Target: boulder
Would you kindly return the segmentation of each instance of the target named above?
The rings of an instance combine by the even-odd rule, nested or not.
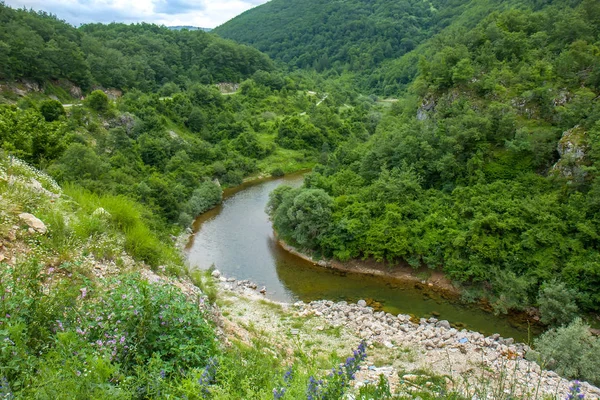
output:
[[[39,219],[33,215],[28,213],[23,213],[19,214],[20,221],[22,221],[35,231],[39,233],[44,234],[47,232],[47,228],[43,222]]]
[[[440,328],[451,329],[451,327],[450,323],[446,320],[441,320],[436,323],[436,327]]]
[[[214,278],[220,278],[221,274],[219,270],[216,269],[212,271],[211,276]]]

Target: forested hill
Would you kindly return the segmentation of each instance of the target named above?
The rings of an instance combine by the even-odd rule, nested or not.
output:
[[[189,81],[204,83],[227,81],[240,81],[248,77],[258,70],[273,70],[273,64],[265,55],[253,48],[237,44],[202,31],[176,30],[149,24],[126,25],[122,24],[90,24],[77,29],[53,16],[43,12],[16,10],[0,3],[0,80],[27,79],[43,82],[48,80],[67,79],[86,90],[94,85],[124,89],[135,88],[146,91],[153,90],[168,82],[184,85]]]
[[[397,94],[415,77],[419,51],[413,51],[437,33],[452,25],[471,28],[492,12],[514,8],[539,10],[552,5],[576,5],[580,0],[561,1],[555,0],[503,0],[499,1],[479,0],[350,0],[340,1],[318,0],[273,0],[248,11],[216,28],[214,32],[223,37],[251,45],[294,68],[313,69],[319,72],[332,71],[336,73],[351,72],[354,76],[354,84],[360,85],[360,90],[385,94]],[[406,54],[412,55],[408,63],[388,65],[386,64]]]
[[[600,117],[600,2],[585,0],[574,6],[567,4],[492,13],[471,29],[456,24],[433,38],[419,51],[418,74],[405,97],[391,107],[392,113],[383,116],[368,143],[350,143],[340,147],[305,180],[305,189],[283,189],[272,197],[271,214],[279,235],[304,248],[343,260],[366,257],[393,262],[404,259],[415,267],[424,265],[445,271],[447,275],[469,287],[475,298],[484,293],[498,311],[540,304],[548,292],[561,310],[544,321],[564,323],[574,316],[573,309],[600,310]]]
[[[356,0],[340,1],[318,0],[301,0],[295,1],[274,0],[248,11],[222,25],[214,30],[219,35],[252,45],[274,57],[298,68],[315,68],[318,72],[336,66],[348,66],[354,70],[368,70],[385,59],[397,57],[411,50],[434,30],[437,24],[444,20],[438,8],[446,9],[445,1],[380,0],[372,1]],[[455,0],[449,3],[460,3]]]

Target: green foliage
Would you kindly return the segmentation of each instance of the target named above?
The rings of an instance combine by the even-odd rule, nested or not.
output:
[[[574,378],[585,380],[593,384],[598,385],[600,381],[600,361],[597,356],[600,351],[600,340],[596,337],[592,336],[587,325],[583,323],[581,319],[577,318],[570,325],[552,329],[541,335],[535,342],[535,348],[540,354],[547,365],[561,375],[567,378]]]
[[[282,187],[273,192],[270,196],[268,207],[272,217],[274,226],[285,238],[289,238],[294,242],[305,248],[309,248],[317,246],[323,236],[327,234],[331,224],[333,202],[330,196],[324,191],[320,189],[311,189],[301,190]]]
[[[24,9],[13,9],[0,2],[0,19],[2,23],[0,36],[0,80],[30,79],[39,82],[50,80],[66,79],[85,89],[98,85],[108,88],[136,88],[146,91],[162,89],[163,96],[169,96],[177,91],[176,87],[189,81],[206,83],[217,82],[238,82],[260,70],[271,71],[274,67],[272,62],[263,54],[252,48],[236,44],[201,31],[175,30],[148,24],[127,25],[123,24],[89,24],[77,29],[51,14]]]
[[[214,207],[222,201],[222,190],[220,186],[210,181],[206,181],[201,183],[197,189],[195,189],[187,203],[184,207],[184,213],[188,216],[195,217]],[[190,224],[188,223],[182,226],[186,226]],[[182,219],[180,215],[180,222]]]
[[[62,116],[66,115],[65,111],[62,105],[59,101],[55,100],[46,100],[41,103],[39,107],[40,111],[44,117],[47,122],[52,122],[58,120]]]
[[[553,326],[560,326],[567,325],[573,321],[577,316],[579,310],[576,303],[577,295],[576,291],[568,288],[563,282],[548,282],[541,286],[538,298],[539,308],[541,315],[541,321],[545,324]]]
[[[473,1],[463,8],[454,3],[434,4],[423,44],[396,60],[382,64],[379,77],[385,80],[371,79],[369,87],[382,89],[408,87],[407,99],[396,102],[383,113],[383,103],[370,111],[364,126],[372,136],[365,142],[351,140],[320,156],[320,165],[305,179],[305,190],[323,189],[333,200],[328,226],[308,247],[341,260],[370,257],[392,263],[403,260],[415,267],[426,266],[444,271],[449,277],[479,291],[499,313],[539,303],[549,323],[567,323],[577,308],[583,311],[600,310],[599,283],[598,211],[597,150],[600,87],[596,79],[599,33],[587,11],[590,2],[548,2],[541,4]],[[297,116],[280,122],[276,143],[293,149],[328,145],[331,130],[323,123],[315,130],[311,124],[318,118]],[[299,222],[296,216],[273,210],[292,207],[282,191],[272,198],[271,215],[278,233],[290,240]],[[261,13],[269,14],[283,5],[274,1],[239,17],[222,27],[223,32],[233,32]],[[344,14],[355,3],[336,6],[332,19]],[[373,10],[394,8],[380,1],[369,5]],[[553,281],[564,282],[564,287],[551,289]],[[446,26],[429,40],[439,23]],[[338,84],[347,78],[330,73]],[[372,103],[376,98],[364,98],[360,105]],[[266,24],[255,28],[255,33],[265,29]],[[565,304],[560,310],[550,304]],[[307,15],[323,12],[324,7]],[[248,40],[255,40],[251,30]]]
[[[32,108],[25,110],[19,110],[12,106],[0,106],[0,144],[3,149],[37,166],[44,165],[49,161],[60,156],[69,142],[69,138],[66,134],[67,127],[64,122],[60,120],[48,123],[40,112]]]
[[[84,104],[91,109],[96,111],[102,113],[106,112],[109,108],[109,100],[107,95],[101,90],[96,90],[91,93],[85,98]]]
[[[151,385],[155,385],[155,378],[141,372],[158,367],[163,377],[173,383],[185,376],[185,371],[203,367],[211,356],[216,354],[214,334],[203,313],[175,287],[146,283],[137,275],[126,275],[93,285],[77,270],[65,264],[55,268],[45,269],[33,259],[27,263],[10,268],[4,266],[0,272],[0,287],[4,294],[0,309],[0,361],[2,365],[3,390],[7,383],[14,395],[26,398],[86,398],[92,395],[104,398],[136,398]],[[68,271],[70,279],[63,277]]]

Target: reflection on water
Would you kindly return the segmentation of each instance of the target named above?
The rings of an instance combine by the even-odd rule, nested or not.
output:
[[[267,296],[277,301],[308,301],[322,299],[356,302],[360,299],[372,299],[382,304],[384,310],[393,314],[403,313],[423,317],[435,315],[454,323],[463,323],[467,328],[487,334],[495,333],[521,340],[527,340],[526,328],[515,326],[506,319],[497,317],[478,308],[465,306],[444,300],[439,294],[429,290],[416,288],[414,283],[403,283],[379,277],[345,273],[315,266],[283,250],[276,242],[270,221],[264,211],[270,192],[282,183],[297,187],[302,184],[302,175],[292,175],[282,178],[245,186],[225,194],[228,196],[222,205],[200,216],[194,224],[195,233],[188,246],[188,258],[191,265],[205,269],[213,265],[229,278],[246,279],[267,287]]]

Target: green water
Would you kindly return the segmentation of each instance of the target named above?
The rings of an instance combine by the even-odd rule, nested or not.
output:
[[[193,225],[195,233],[188,244],[187,253],[190,264],[205,269],[213,265],[229,278],[248,279],[267,288],[267,296],[273,300],[290,302],[326,299],[330,300],[355,302],[361,299],[372,299],[382,304],[383,310],[395,314],[411,314],[417,317],[429,317],[433,315],[465,328],[481,332],[487,335],[496,333],[522,341],[528,341],[528,327],[505,317],[499,317],[473,306],[469,306],[445,299],[432,289],[418,284],[400,282],[369,275],[345,273],[316,266],[285,251],[277,243],[274,236],[272,226],[264,210],[270,191],[282,184],[297,186],[302,185],[302,174],[245,185],[227,193],[222,205],[200,216]]]

